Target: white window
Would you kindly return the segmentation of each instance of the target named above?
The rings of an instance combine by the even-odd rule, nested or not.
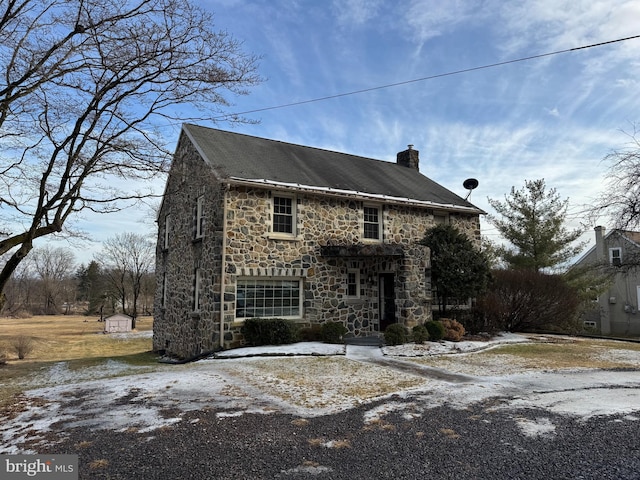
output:
[[[236,313],[236,318],[298,318],[302,317],[301,283],[300,279],[285,278],[281,279],[252,277],[254,278],[241,278],[237,280]]]
[[[168,249],[169,247],[169,242],[171,223],[171,215],[167,215],[165,216],[164,235],[164,240],[163,245],[164,249]]]
[[[295,211],[295,200],[293,197],[281,196],[273,196],[273,222],[272,231],[275,233],[294,235],[295,233],[296,218]]]
[[[622,255],[621,248],[610,248],[609,251],[609,256],[610,264],[616,266],[618,266],[622,264]]]
[[[356,298],[360,298],[360,270],[356,269],[349,269],[347,273],[347,296]]]
[[[200,310],[201,292],[201,283],[202,281],[201,276],[201,272],[200,268],[196,268],[194,272],[194,296],[193,309],[196,313]]]
[[[166,273],[164,273],[162,279],[162,285],[161,302],[161,306],[164,307],[166,303],[167,293],[167,277]]]
[[[199,238],[203,237],[204,233],[204,221],[205,217],[204,208],[204,196],[200,196],[197,198],[196,213],[196,226],[195,237]]]
[[[364,206],[364,228],[363,235],[364,239],[373,240],[380,240],[382,236],[381,234],[382,228],[381,215],[380,208],[375,206]]]

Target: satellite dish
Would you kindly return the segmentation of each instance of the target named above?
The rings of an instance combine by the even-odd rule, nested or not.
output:
[[[470,179],[466,179],[463,183],[463,187],[469,191],[465,199],[466,200],[468,199],[472,191],[473,190],[478,187],[479,183],[477,179],[473,178],[468,178]]]

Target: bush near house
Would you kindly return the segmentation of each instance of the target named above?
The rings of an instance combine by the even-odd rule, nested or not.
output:
[[[412,335],[413,341],[417,344],[422,344],[430,338],[428,331],[424,325],[420,324],[413,327],[412,331]]]
[[[408,339],[408,333],[407,329],[404,325],[397,323],[389,325],[385,330],[384,333],[385,344],[390,345],[400,345],[406,343]]]
[[[310,326],[304,327],[299,329],[298,333],[298,337],[300,341],[305,342],[317,342],[322,341],[322,329],[320,324],[311,324]]]
[[[442,323],[436,320],[432,320],[425,323],[425,327],[429,334],[431,341],[439,341],[443,339],[445,334],[445,329]]]
[[[492,280],[488,292],[478,300],[477,308],[486,323],[501,330],[514,331],[544,331],[570,332],[576,331],[580,301],[577,291],[569,285],[563,276],[547,274],[530,270],[498,270],[493,272]]]
[[[328,343],[335,344],[342,343],[343,339],[343,335],[347,333],[348,329],[340,322],[326,322],[321,325],[321,338],[323,342]]]
[[[442,318],[438,321],[444,326],[445,331],[443,339],[446,340],[456,342],[460,341],[465,334],[465,329],[463,325],[455,319],[446,318]]]
[[[251,346],[288,344],[296,342],[298,338],[298,330],[295,322],[286,319],[274,318],[252,318],[246,319],[241,331],[247,344]]]

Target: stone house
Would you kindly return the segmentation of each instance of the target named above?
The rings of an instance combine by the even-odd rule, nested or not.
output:
[[[604,227],[598,225],[595,229],[595,244],[574,265],[583,267],[594,266],[604,269],[610,273],[611,281],[608,289],[594,299],[594,308],[585,314],[583,322],[586,331],[593,331],[605,335],[640,336],[640,270],[635,266],[640,265],[640,232],[627,231],[615,229],[607,233]]]
[[[154,349],[179,358],[192,358],[205,353],[242,344],[241,326],[246,318],[259,317],[288,318],[307,326],[328,321],[342,321],[352,336],[361,336],[380,333],[390,324],[398,321],[410,327],[431,318],[431,293],[428,249],[418,244],[427,229],[440,222],[452,223],[479,242],[480,234],[479,215],[485,212],[418,172],[419,152],[411,147],[397,155],[397,163],[377,160],[193,125],[184,125],[172,163],[159,215],[156,270],[157,286],[154,309]]]

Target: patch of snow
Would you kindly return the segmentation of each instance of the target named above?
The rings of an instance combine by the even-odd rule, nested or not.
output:
[[[214,358],[237,358],[253,356],[278,356],[313,355],[323,356],[336,355],[345,355],[346,346],[343,344],[329,344],[318,342],[300,342],[298,343],[283,345],[272,345],[253,347],[246,347],[233,349],[217,352]]]
[[[23,411],[9,418],[0,418],[0,453],[30,453],[24,448],[37,449],[38,441],[44,441],[44,433],[52,430],[61,431],[76,426],[95,428],[147,432],[182,421],[184,412],[211,409],[221,419],[252,413],[268,414],[279,411],[302,417],[332,414],[376,400],[381,404],[365,412],[364,423],[384,422],[385,415],[396,413],[410,420],[440,405],[463,409],[490,400],[487,408],[513,412],[515,419],[519,411],[534,408],[585,419],[598,415],[623,415],[620,420],[637,422],[640,418],[640,372],[632,370],[606,371],[587,369],[552,371],[530,370],[521,365],[493,363],[461,372],[475,376],[454,383],[443,377],[429,377],[396,370],[366,361],[391,356],[418,356],[414,345],[380,348],[312,343],[299,343],[294,345],[230,350],[210,359],[182,365],[158,365],[153,372],[97,380],[109,372],[129,373],[133,367],[111,359],[103,365],[72,371],[63,361],[40,373],[31,385],[51,385],[24,392],[27,399]],[[440,354],[462,352],[471,360],[471,352],[505,343],[532,341],[526,336],[506,334],[491,341],[428,344],[429,350]],[[545,416],[534,421],[517,420],[524,435],[552,435],[555,427]],[[635,353],[621,350],[606,353],[634,361]],[[446,370],[455,363],[447,361],[457,356],[448,355],[437,365]],[[233,358],[243,354],[250,358]],[[286,358],[262,355],[280,355]]]
[[[516,423],[524,434],[529,437],[548,436],[553,436],[555,433],[556,427],[549,418],[544,417],[542,418],[537,418],[534,420],[526,418],[516,418]]]

